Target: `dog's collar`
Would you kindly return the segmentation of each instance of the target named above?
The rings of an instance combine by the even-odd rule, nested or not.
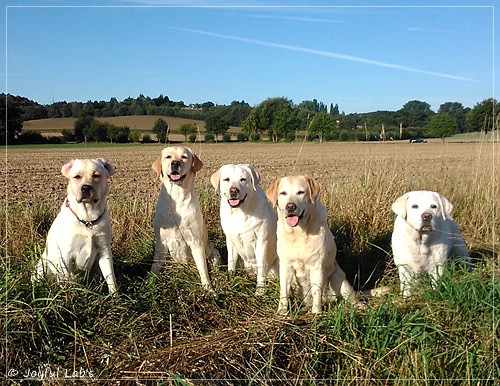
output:
[[[92,229],[97,222],[101,219],[106,211],[106,208],[98,217],[98,218],[92,221],[85,221],[79,218],[76,212],[70,207],[69,201],[66,197],[65,204],[65,205],[71,212],[76,218],[79,222],[86,226],[86,228],[91,229]]]

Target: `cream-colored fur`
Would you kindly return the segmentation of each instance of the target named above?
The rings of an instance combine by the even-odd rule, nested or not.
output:
[[[430,274],[435,283],[442,274],[445,262],[451,256],[458,256],[469,257],[460,229],[451,216],[453,206],[448,199],[436,192],[428,191],[412,191],[405,194],[397,199],[392,205],[392,210],[397,214],[392,235],[392,247],[395,263],[399,270],[401,292],[405,297],[409,296],[416,276],[423,273]]]
[[[265,287],[267,277],[277,275],[278,271],[278,261],[276,249],[276,236],[277,216],[272,206],[259,185],[261,177],[257,170],[252,165],[244,164],[228,164],[223,166],[211,176],[211,183],[221,195],[220,206],[220,215],[222,228],[225,234],[228,252],[228,271],[234,271],[239,257],[243,261],[244,269],[257,275],[257,294],[261,294]]]
[[[210,245],[206,226],[202,214],[198,196],[195,190],[195,174],[202,168],[203,163],[189,148],[180,146],[166,147],[161,151],[161,155],[153,162],[152,167],[157,173],[161,181],[161,187],[157,203],[154,219],[155,245],[154,260],[151,272],[158,273],[168,254],[178,261],[187,263],[192,257],[195,263],[200,276],[203,287],[214,294],[208,271],[207,259],[212,253],[214,260],[218,260],[218,251]]]
[[[347,280],[343,271],[336,262],[336,246],[334,238],[327,224],[327,214],[326,209],[318,200],[320,189],[319,185],[309,177],[303,176],[290,176],[276,180],[267,191],[267,195],[270,201],[276,206],[278,215],[277,236],[277,250],[279,259],[280,296],[278,314],[287,314],[290,290],[293,286],[297,290],[298,295],[307,305],[311,305],[313,313],[321,312],[323,299],[345,298],[356,304],[357,300],[353,289]]]
[[[107,204],[108,184],[109,177],[114,174],[115,168],[103,159],[74,159],[63,166],[61,172],[68,179],[67,192],[67,197],[61,208],[48,233],[45,249],[37,267],[36,279],[46,273],[53,274],[63,279],[74,280],[79,272],[88,273],[96,260],[105,279],[110,293],[114,294],[117,290],[110,244],[111,238],[111,227]]]

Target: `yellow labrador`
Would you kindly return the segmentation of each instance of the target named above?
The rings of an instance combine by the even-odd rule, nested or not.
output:
[[[202,214],[198,196],[195,190],[195,175],[202,168],[203,163],[189,148],[180,146],[166,147],[161,151],[161,155],[153,162],[152,167],[162,181],[154,218],[155,245],[154,260],[151,272],[158,273],[169,252],[176,261],[185,262],[193,258],[199,273],[203,287],[210,292],[214,293],[210,280],[207,265],[207,258],[210,254],[218,256],[218,252],[209,245],[207,229]]]
[[[111,227],[107,204],[108,184],[109,177],[114,174],[115,168],[103,159],[74,159],[63,166],[61,172],[68,179],[67,196],[61,208],[48,233],[45,250],[37,266],[36,279],[46,273],[53,274],[64,279],[74,279],[79,272],[89,273],[96,259],[110,291],[113,295],[117,290],[110,245],[111,237]]]
[[[267,191],[267,195],[272,204],[277,207],[278,218],[277,229],[277,250],[279,258],[280,296],[277,314],[287,314],[289,295],[292,286],[297,289],[297,295],[304,300],[305,304],[312,305],[312,313],[321,313],[323,299],[346,298],[354,304],[358,303],[353,289],[347,280],[344,272],[338,265],[335,258],[337,249],[334,238],[327,224],[327,214],[326,209],[318,200],[320,188],[316,182],[307,176],[290,176],[276,180]]]
[[[228,271],[234,271],[240,256],[246,270],[257,275],[257,285],[256,294],[263,294],[268,275],[277,275],[277,269],[278,259],[276,249],[276,234],[277,218],[272,206],[260,186],[261,176],[253,166],[248,164],[228,164],[223,166],[211,176],[211,182],[214,187],[221,194],[220,209],[221,224],[225,234],[228,252]]]
[[[460,229],[451,216],[453,206],[450,201],[438,193],[431,191],[412,191],[405,194],[397,199],[392,205],[392,210],[397,214],[392,235],[392,248],[395,262],[399,271],[401,291],[404,297],[410,296],[412,284],[416,276],[423,273],[430,274],[434,282],[442,275],[445,262],[451,256],[469,257]]]

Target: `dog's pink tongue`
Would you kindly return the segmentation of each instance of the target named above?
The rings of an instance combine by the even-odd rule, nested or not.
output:
[[[230,205],[233,206],[237,206],[240,202],[240,200],[232,199],[230,199],[229,202]]]
[[[287,224],[291,227],[296,227],[299,222],[299,216],[295,215],[291,215],[291,216],[286,217],[286,220]]]
[[[180,174],[173,174],[171,175],[170,176],[171,180],[176,181],[180,180],[181,176]]]

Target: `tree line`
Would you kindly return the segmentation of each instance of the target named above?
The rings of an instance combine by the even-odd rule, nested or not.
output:
[[[48,105],[42,105],[24,97],[0,94],[0,113],[2,117],[0,132],[3,141],[9,143],[34,142],[37,133],[22,132],[22,122],[34,119],[72,117],[77,118],[74,129],[63,131],[63,139],[69,141],[100,141],[123,142],[136,141],[138,134],[125,127],[119,127],[99,121],[95,118],[134,115],[155,115],[205,120],[205,140],[230,140],[227,132],[231,126],[241,127],[242,133],[238,134],[238,140],[259,140],[265,136],[272,141],[293,141],[307,136],[307,140],[358,140],[362,141],[412,138],[416,136],[431,137],[444,137],[459,133],[474,131],[489,131],[498,126],[498,102],[492,98],[479,102],[473,107],[464,107],[460,102],[448,102],[441,104],[437,112],[432,111],[428,103],[416,100],[409,101],[396,111],[381,111],[345,114],[339,110],[338,104],[326,104],[315,99],[296,103],[285,97],[268,98],[254,107],[243,101],[234,101],[229,105],[217,105],[212,102],[187,105],[182,102],[171,101],[166,95],[152,98],[141,95],[136,98],[128,98],[120,102],[114,97],[108,101],[58,102]],[[152,129],[160,142],[166,142],[169,131],[166,120],[160,118]],[[196,138],[196,125],[188,124],[180,128],[186,140]]]

